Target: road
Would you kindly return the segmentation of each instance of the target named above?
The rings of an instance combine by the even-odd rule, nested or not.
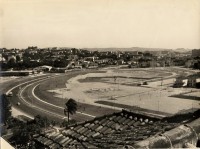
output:
[[[0,89],[1,94],[12,91],[13,93],[13,97],[9,97],[11,103],[13,107],[33,117],[37,115],[46,116],[51,120],[56,120],[54,121],[62,122],[66,117],[64,114],[64,104],[67,100],[55,98],[53,95],[44,96],[43,93],[43,88],[40,88],[39,85],[44,82],[49,82],[45,85],[50,85],[55,83],[55,79],[56,80],[63,77],[63,81],[64,81],[69,78],[81,73],[86,73],[84,72],[67,72],[69,73],[61,74],[46,74],[41,76],[31,77],[31,76],[19,78],[20,79],[15,79],[9,82],[4,82],[1,88]],[[112,108],[107,108],[100,105],[101,106],[90,105],[86,103],[78,103],[79,107],[77,113],[70,117],[72,118],[79,122],[81,121],[85,121],[90,120],[97,116],[102,116],[102,115],[115,112],[120,110],[116,108],[118,107]],[[17,103],[21,103],[18,106]]]
[[[37,105],[34,105],[29,102],[30,101],[30,97],[27,93],[27,96],[24,96],[24,95],[27,91],[26,92],[27,87],[31,84],[35,82],[40,81],[47,79],[48,79],[48,76],[51,77],[52,77],[51,75],[44,75],[46,76],[35,77],[31,78],[31,77],[24,78],[19,80],[15,82],[8,82],[12,85],[9,85],[9,89],[6,90],[6,92],[10,92],[11,91],[13,92],[13,96],[11,97],[9,97],[11,103],[13,107],[23,112],[32,117],[33,117],[39,114],[43,116],[51,116],[50,119],[54,119],[59,120],[64,117],[60,117],[58,118],[57,119],[58,115],[54,114],[55,115],[49,114],[51,113],[47,111],[45,107],[44,108],[40,106],[39,108]],[[17,105],[17,103],[20,103],[20,105]],[[37,103],[36,101],[35,103]]]
[[[63,107],[52,104],[45,101],[44,101],[36,96],[33,91],[36,86],[43,81],[53,79],[51,78],[62,77],[59,75],[49,74],[45,75],[45,76],[21,78],[13,81],[4,83],[2,88],[1,89],[1,94],[4,93],[12,91],[13,92],[13,96],[9,98],[11,103],[13,107],[21,111],[22,111],[28,115],[33,116],[31,117],[38,115],[47,116],[50,120],[54,120],[60,122],[62,122],[66,117],[63,112],[64,106],[63,104]],[[77,112],[72,118],[78,121],[83,121],[93,119],[95,116],[85,113]],[[16,104],[20,102],[20,105]]]

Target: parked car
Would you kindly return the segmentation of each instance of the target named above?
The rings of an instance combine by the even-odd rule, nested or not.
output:
[[[144,83],[143,81],[143,85],[148,85],[148,82],[145,81]]]

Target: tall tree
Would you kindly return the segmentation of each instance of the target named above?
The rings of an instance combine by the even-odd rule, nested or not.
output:
[[[74,114],[76,113],[77,109],[77,103],[74,99],[70,98],[65,104],[64,114],[68,116],[68,123],[69,121],[69,114],[73,115]]]

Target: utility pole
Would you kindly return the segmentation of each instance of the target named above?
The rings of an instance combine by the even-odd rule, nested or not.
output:
[[[159,111],[159,102],[160,102],[158,98],[158,113]]]

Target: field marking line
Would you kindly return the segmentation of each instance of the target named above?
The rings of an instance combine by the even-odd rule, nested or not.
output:
[[[43,78],[39,78],[31,80],[30,80],[19,84],[13,87],[6,92],[6,94],[7,94],[16,88],[27,83],[37,80],[41,79]]]
[[[13,87],[6,92],[6,94],[7,94],[16,88],[20,86],[29,82],[31,82],[37,80],[41,80],[45,78],[47,79],[59,77],[60,75],[53,76],[47,75],[42,75],[42,77],[30,80],[19,84]]]
[[[46,80],[47,79],[54,78],[56,77],[49,77],[44,79],[44,76],[40,77],[42,78],[38,78],[27,81],[19,84],[13,87],[8,90],[7,90],[6,94],[7,94],[16,88],[22,85],[26,84],[30,82],[33,82],[33,83],[31,84],[36,83],[32,81],[38,80],[39,81]],[[19,97],[19,98],[23,100],[27,105],[31,105],[26,101],[25,100],[21,95],[21,93]],[[50,113],[50,112],[47,111],[39,108],[40,107],[34,107],[44,112]],[[54,113],[51,113],[52,114],[56,115],[61,117],[61,116]],[[24,88],[19,91],[26,89],[25,88],[27,87],[24,87]],[[64,119],[67,118],[62,116],[63,120]],[[30,85],[29,83],[28,87]],[[59,76],[55,76],[57,77]]]
[[[34,83],[29,84],[22,89],[20,90],[19,97],[21,99],[28,105],[31,106],[31,103],[27,102],[23,96],[22,97],[22,92],[28,87],[35,83],[45,80],[47,79],[43,79],[36,82],[32,82]],[[39,110],[47,113],[50,114],[61,117],[63,119],[68,118],[63,116],[62,116],[59,114],[57,114],[47,110],[45,110],[36,106],[34,106],[35,109],[39,109]]]
[[[32,91],[32,95],[38,100],[45,103],[46,104],[59,108],[63,110],[64,110],[64,108],[56,105],[52,104],[40,99],[40,98],[36,96],[34,92],[36,87],[39,85],[40,85],[40,83],[38,84],[37,85],[33,87]],[[85,113],[76,111],[78,112],[77,113],[91,117],[96,117],[96,116]]]

